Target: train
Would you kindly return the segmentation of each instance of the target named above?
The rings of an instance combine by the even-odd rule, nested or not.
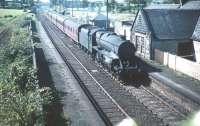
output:
[[[136,51],[134,44],[127,40],[126,40],[124,36],[117,35],[117,34],[111,31],[108,31],[102,28],[97,27],[90,24],[83,24],[66,17],[63,16],[52,12],[48,12],[43,15],[49,20],[49,21],[55,25],[76,43],[95,60],[105,67],[113,74],[116,76],[121,77],[125,75],[131,76],[135,73],[139,72],[139,67],[135,53]]]

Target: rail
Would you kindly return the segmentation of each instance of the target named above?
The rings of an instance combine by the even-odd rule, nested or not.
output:
[[[93,97],[89,90],[87,88],[84,83],[74,69],[64,56],[64,55],[57,45],[55,44],[54,40],[50,34],[49,32],[49,28],[46,28],[49,26],[42,24],[54,45],[55,47],[63,58],[66,64],[69,68],[72,73],[77,80],[80,85],[83,89],[86,94],[91,102],[94,106],[97,111],[102,119],[106,125],[111,126],[113,125],[110,121],[108,117],[105,114],[101,108]],[[84,66],[70,50],[69,51],[70,53],[82,67],[96,83],[101,89],[111,100],[119,109],[125,116],[130,118],[129,116],[117,103],[109,94],[99,83],[90,73]]]

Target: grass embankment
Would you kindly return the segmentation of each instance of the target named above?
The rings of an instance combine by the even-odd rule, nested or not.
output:
[[[21,17],[11,25],[9,27],[9,32],[4,36],[5,38],[1,38],[0,51],[0,97],[1,95],[0,102],[0,126],[39,126],[45,123],[43,118],[42,107],[43,104],[48,104],[49,98],[48,93],[40,93],[44,91],[49,92],[44,89],[40,89],[38,86],[38,82],[35,69],[33,68],[32,53],[33,53],[32,46],[31,38],[29,34],[28,28],[31,17],[26,15],[26,16]],[[15,13],[20,15],[20,11]]]
[[[19,16],[21,16],[21,15],[26,13],[22,11],[24,10],[9,9],[0,9],[0,30],[5,26],[7,26],[5,25],[11,22],[11,21]]]

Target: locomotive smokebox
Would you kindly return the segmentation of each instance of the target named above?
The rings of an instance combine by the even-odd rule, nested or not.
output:
[[[123,43],[119,46],[118,53],[118,55],[121,60],[126,60],[124,61],[128,60],[132,60],[134,58],[136,50],[135,46],[131,43],[131,42],[127,41]]]

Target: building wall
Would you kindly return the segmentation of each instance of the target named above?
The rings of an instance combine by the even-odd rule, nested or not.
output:
[[[150,32],[149,34],[145,34],[136,32],[133,31],[131,37],[131,42],[135,45],[137,50],[136,53],[137,54],[144,58],[154,60],[155,58],[155,49],[158,49],[162,51],[171,53],[172,54],[178,55],[178,52],[184,52],[184,50],[178,50],[178,46],[181,44],[190,42],[190,40],[158,40],[152,38]],[[192,52],[187,52],[189,53],[184,55],[191,55]],[[198,53],[200,56],[200,50],[199,53]],[[199,48],[200,49],[200,46],[198,46]],[[200,57],[197,59],[199,59]],[[200,45],[200,42],[199,43]]]
[[[131,32],[130,33],[131,29],[131,26],[123,25],[122,26],[122,30],[123,34],[126,38],[126,40],[130,40]]]
[[[118,35],[122,35],[122,23],[118,21],[117,20],[114,24],[114,32],[118,34]]]
[[[140,11],[138,14],[138,15],[133,25],[133,28],[131,32],[131,36],[130,39],[132,43],[136,46],[137,50],[136,54],[137,54],[144,58],[148,59],[152,59],[152,54],[151,41],[152,41],[151,32],[149,29],[148,24],[144,15],[143,16],[143,11]]]
[[[169,52],[173,54],[176,54],[178,45],[178,42],[173,40],[167,41],[153,40],[152,41],[152,50],[158,49],[162,51]]]
[[[124,25],[123,26],[121,22],[116,22],[114,27],[116,28],[114,29],[115,33],[117,33],[118,35],[122,35],[126,37],[126,40],[130,40],[131,32],[131,27],[133,26],[129,25],[131,26]]]
[[[196,62],[199,63],[200,63],[200,42],[196,41],[193,42],[194,46],[195,54]]]
[[[169,53],[177,55],[181,54],[185,54],[180,56],[192,55],[192,51],[189,46],[187,47],[181,48],[177,48],[181,46],[179,45],[185,45],[186,42],[186,44],[190,43],[190,40],[168,40],[164,41],[152,40],[152,50],[158,49],[165,52],[169,52]],[[152,54],[153,59],[154,59],[154,55],[156,54]],[[190,51],[189,52],[187,48],[189,48]],[[192,46],[192,41],[191,44]],[[153,50],[152,52],[154,52]]]
[[[149,34],[145,34],[134,32],[132,32],[131,38],[131,42],[135,45],[136,49],[137,49],[136,54],[140,55],[140,56],[145,58],[147,59],[151,59],[151,53],[152,55],[151,48],[151,35]]]
[[[107,22],[106,20],[94,20],[94,25],[99,27],[102,28],[106,28]],[[110,21],[108,21],[108,27],[110,27]]]

